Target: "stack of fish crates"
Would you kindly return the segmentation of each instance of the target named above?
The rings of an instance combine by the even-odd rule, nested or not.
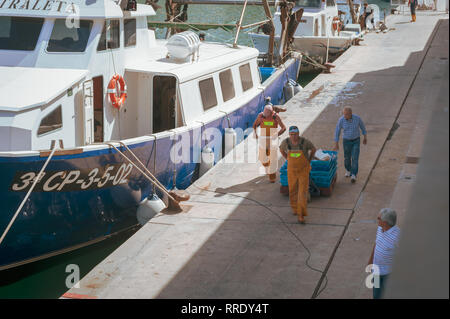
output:
[[[337,178],[337,151],[322,151],[329,155],[330,159],[326,161],[320,160],[311,160],[311,167],[310,176],[314,183],[320,190],[320,194],[324,196],[330,196],[332,192],[335,182]]]

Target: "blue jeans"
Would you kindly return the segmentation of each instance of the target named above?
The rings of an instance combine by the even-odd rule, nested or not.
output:
[[[380,287],[378,288],[373,287],[373,299],[382,299],[385,286],[386,286],[386,282],[388,278],[389,275],[388,274],[386,275],[380,275]]]
[[[358,139],[351,140],[343,139],[344,157],[344,162],[345,168],[351,175],[355,175],[356,176],[358,172],[358,163],[360,148],[360,138],[356,138]]]

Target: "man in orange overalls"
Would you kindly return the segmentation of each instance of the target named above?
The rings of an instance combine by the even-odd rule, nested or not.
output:
[[[276,179],[276,172],[278,168],[278,159],[277,155],[278,137],[285,132],[286,128],[280,117],[274,112],[270,101],[265,107],[263,112],[259,114],[253,125],[255,136],[258,140],[258,136],[256,132],[257,127],[260,126],[261,130],[261,135],[258,142],[258,157],[265,169],[266,173],[269,177],[269,182],[274,183]],[[282,128],[278,131],[279,126]]]
[[[289,129],[289,137],[282,141],[280,145],[280,151],[284,158],[288,159],[288,179],[290,204],[293,210],[294,214],[298,216],[298,220],[300,223],[304,223],[304,216],[307,216],[307,203],[309,188],[309,176],[311,168],[310,163],[311,160],[314,156],[316,150],[313,144],[308,139],[299,136],[299,129],[295,126],[291,126]]]

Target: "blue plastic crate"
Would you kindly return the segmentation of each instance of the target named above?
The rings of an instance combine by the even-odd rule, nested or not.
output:
[[[283,186],[288,186],[287,168],[287,159],[284,164],[281,167],[279,171],[280,173],[280,184]]]
[[[310,174],[313,178],[315,176],[319,177],[324,176],[329,176],[330,172],[335,169],[337,165],[337,161],[335,161],[330,165],[329,170],[311,170]]]
[[[317,165],[320,165],[321,170],[310,170],[310,177],[315,183],[317,187],[325,188],[329,187],[336,173],[337,169],[337,152],[331,151],[324,151],[332,155],[332,159],[329,161],[312,161],[311,164],[314,162],[323,162]],[[280,174],[280,184],[283,186],[288,186],[287,165],[288,161],[285,161],[279,170]],[[322,164],[328,164],[326,166]]]
[[[313,160],[311,162],[311,170],[314,171],[327,171],[331,170],[333,165],[337,164],[337,151],[323,151],[323,152],[331,155],[331,159],[329,161]]]
[[[270,67],[259,67],[260,72],[261,76],[261,82],[263,82],[271,76],[276,70],[276,68]]]
[[[329,174],[325,176],[311,176],[312,180],[313,180],[317,187],[323,188],[327,188],[330,187],[332,181],[335,175],[337,170],[337,166],[335,166],[330,172],[329,170]]]

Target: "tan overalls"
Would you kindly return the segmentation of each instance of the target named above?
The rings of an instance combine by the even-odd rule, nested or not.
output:
[[[294,214],[298,215],[299,221],[303,221],[303,216],[307,216],[307,201],[309,189],[309,176],[311,168],[310,164],[305,154],[300,150],[288,150],[288,176],[289,194],[290,204],[293,210]]]

